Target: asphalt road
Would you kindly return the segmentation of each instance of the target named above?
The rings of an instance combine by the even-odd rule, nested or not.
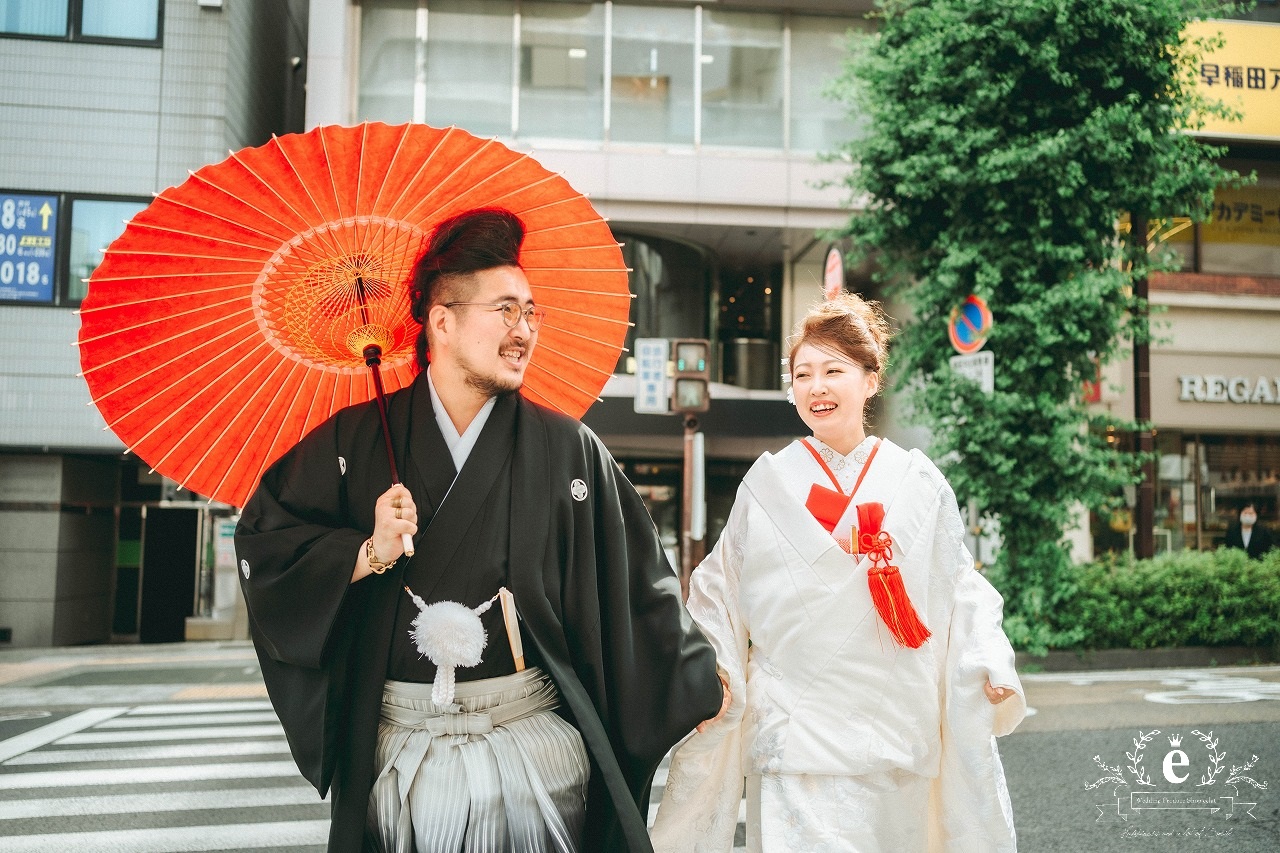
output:
[[[194,643],[177,645],[0,651],[0,851],[121,851],[256,850],[319,853],[328,809],[294,772],[264,692],[252,648],[243,643]],[[1276,853],[1280,846],[1280,666],[1023,675],[1031,714],[1015,733],[999,741],[1022,851],[1221,851],[1225,853]]]
[[[1280,845],[1280,667],[1233,667],[1217,669],[1151,670],[1024,675],[1024,686],[1035,713],[1000,743],[1022,850],[1100,853],[1140,851],[1220,851],[1224,853],[1276,853]],[[1243,780],[1227,786],[1234,769],[1254,762],[1238,774],[1266,787],[1261,791]]]

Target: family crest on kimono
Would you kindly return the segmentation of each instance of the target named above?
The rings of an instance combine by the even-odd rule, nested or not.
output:
[[[438,225],[414,270],[411,292],[414,316],[422,325],[415,382],[387,398],[386,426],[373,402],[347,407],[316,429],[268,470],[242,513],[235,540],[253,637],[269,693],[302,774],[323,794],[332,790],[331,853],[487,851],[649,851],[645,817],[655,768],[676,740],[726,705],[712,650],[681,604],[679,587],[645,507],[600,441],[580,422],[532,404],[518,394],[544,318],[519,263],[524,224],[508,211],[478,209]],[[402,483],[393,486],[388,440]]]
[[[675,751],[652,836],[657,851],[731,851],[745,785],[748,851],[857,851],[861,853],[1012,851],[1017,847],[1011,808],[995,737],[1012,732],[1027,710],[1010,645],[1002,630],[1002,598],[973,566],[955,497],[944,477],[926,456],[865,432],[866,402],[880,390],[888,353],[889,325],[879,306],[848,294],[818,305],[802,322],[790,344],[791,392],[801,418],[814,435],[762,456],[744,478],[719,542],[691,576],[688,609],[713,645],[732,698],[727,714],[692,733]]]

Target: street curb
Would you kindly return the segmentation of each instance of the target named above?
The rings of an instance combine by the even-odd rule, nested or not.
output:
[[[1047,656],[1037,657],[1025,652],[1017,652],[1015,656],[1016,669],[1026,672],[1058,672],[1166,668],[1204,667],[1274,663],[1278,658],[1276,649],[1263,647],[1224,646],[1220,647],[1179,647],[1148,649],[1067,650],[1050,651]]]

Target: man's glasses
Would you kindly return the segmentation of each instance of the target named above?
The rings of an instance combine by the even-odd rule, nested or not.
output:
[[[531,332],[537,332],[546,317],[547,310],[532,306],[523,309],[518,303],[509,301],[493,303],[456,301],[443,304],[445,308],[451,308],[462,305],[482,306],[501,312],[503,321],[508,328],[515,328],[522,318],[525,320]]]

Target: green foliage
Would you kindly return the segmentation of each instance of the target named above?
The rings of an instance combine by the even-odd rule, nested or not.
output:
[[[1082,401],[1082,383],[1129,338],[1148,335],[1144,311],[1132,325],[1131,274],[1146,269],[1145,253],[1128,258],[1117,225],[1126,211],[1156,219],[1175,215],[1208,216],[1214,187],[1232,176],[1213,162],[1221,153],[1178,131],[1197,125],[1197,115],[1223,112],[1200,101],[1193,90],[1195,46],[1179,42],[1186,22],[1222,5],[1188,0],[1152,0],[1140,4],[1103,0],[885,0],[880,33],[853,39],[845,73],[832,89],[868,131],[839,153],[854,165],[845,183],[852,199],[868,200],[842,232],[865,254],[875,254],[888,281],[913,315],[897,339],[894,370],[912,394],[913,414],[931,429],[937,456],[962,500],[975,499],[988,519],[998,519],[1003,544],[991,576],[1005,595],[1008,631],[1030,649],[1072,639],[1052,634],[1046,616],[1061,604],[1071,560],[1061,540],[1073,505],[1102,506],[1138,475],[1134,459],[1111,451]],[[950,371],[946,324],[952,310],[971,293],[985,298],[995,318],[987,346],[995,355],[995,393],[988,396]]]
[[[1186,551],[1163,555],[1151,560],[1113,560],[1090,564],[1074,570],[1073,591],[1049,617],[1057,633],[1077,635],[1070,648],[1093,649],[1239,645],[1269,647],[1280,646],[1280,551],[1274,551],[1262,560],[1251,560],[1239,549],[1223,549],[1212,552]]]

